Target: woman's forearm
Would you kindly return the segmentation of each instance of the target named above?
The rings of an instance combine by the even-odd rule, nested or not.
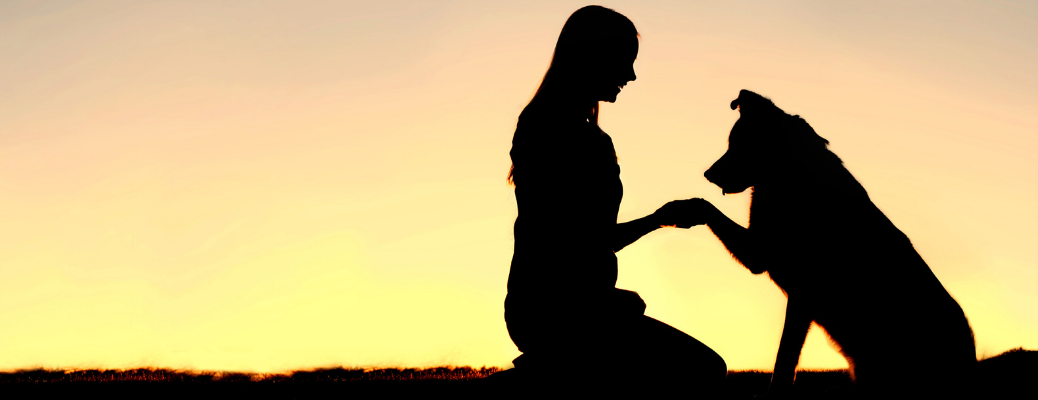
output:
[[[629,245],[648,233],[660,228],[661,224],[653,213],[648,216],[623,223],[616,224],[614,232],[612,250],[616,252]]]

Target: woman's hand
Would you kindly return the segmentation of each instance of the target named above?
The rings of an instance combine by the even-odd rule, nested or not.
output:
[[[694,198],[685,200],[677,200],[669,202],[652,214],[653,218],[659,222],[660,226],[674,226],[687,229],[693,226],[707,224],[718,211],[712,204],[701,198]]]

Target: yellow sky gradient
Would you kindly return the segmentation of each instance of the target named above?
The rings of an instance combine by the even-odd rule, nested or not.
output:
[[[0,369],[165,367],[266,372],[329,366],[507,366],[519,354],[507,336],[502,315],[516,207],[505,179],[516,118],[544,74],[563,21],[584,3],[568,1],[49,2],[13,1],[0,4]],[[825,138],[892,221],[908,236],[970,318],[981,357],[1017,347],[1038,348],[1038,211],[1038,7],[1028,2],[682,2],[605,2],[633,20],[643,37],[634,81],[601,113],[601,123],[617,145],[625,188],[620,221],[642,217],[669,200],[704,196],[737,221],[746,222],[749,195],[722,196],[701,174],[725,150],[727,133],[738,115],[727,106],[743,87],[770,97],[787,112],[800,114]],[[707,228],[658,230],[621,252],[619,287],[638,291],[648,304],[647,314],[682,329],[718,351],[732,369],[771,368],[781,328],[784,298],[767,276],[754,276],[732,260]],[[847,365],[814,327],[800,363],[804,368],[841,368]]]

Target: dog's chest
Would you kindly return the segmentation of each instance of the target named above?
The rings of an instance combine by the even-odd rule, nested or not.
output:
[[[794,197],[785,197],[778,193],[755,191],[750,205],[750,217],[748,229],[755,243],[755,250],[760,258],[768,260],[766,267],[771,279],[787,293],[798,291],[798,285],[806,280],[809,275],[816,273],[817,264],[812,249],[818,242],[817,233],[810,230],[812,214],[800,204],[788,201]]]
[[[773,195],[767,192],[755,191],[751,201],[748,229],[757,237],[772,239],[778,238],[782,226],[791,224],[790,219],[795,219],[792,214],[788,206],[784,205]]]

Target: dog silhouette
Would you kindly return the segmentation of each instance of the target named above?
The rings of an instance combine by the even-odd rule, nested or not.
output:
[[[822,327],[848,361],[854,381],[864,395],[884,397],[932,397],[962,394],[971,389],[977,363],[974,336],[962,309],[941,284],[907,238],[872,202],[866,192],[819,135],[799,116],[786,114],[768,99],[744,89],[730,107],[740,110],[740,117],[731,130],[728,151],[705,172],[705,177],[728,193],[738,193],[753,188],[748,229],[736,224],[703,199],[688,199],[694,224],[706,223],[736,259],[754,274],[766,272],[787,296],[787,308],[769,396],[782,396],[790,390],[803,343],[812,321]]]

